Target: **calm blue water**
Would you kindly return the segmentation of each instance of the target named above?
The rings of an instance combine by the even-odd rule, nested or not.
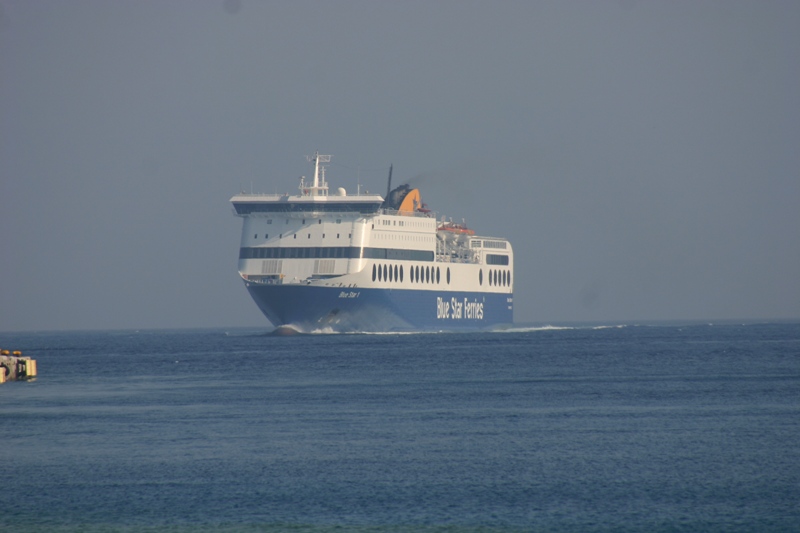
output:
[[[0,486],[3,490],[0,530],[10,531],[538,531],[800,531],[800,324],[748,325],[641,326],[536,330],[478,334],[269,336],[257,331],[102,332],[51,334],[0,334],[0,347],[20,350],[38,360],[39,377],[35,382],[0,384]]]

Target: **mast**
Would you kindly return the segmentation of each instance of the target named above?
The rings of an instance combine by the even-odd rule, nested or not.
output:
[[[311,187],[306,187],[305,183],[301,181],[300,189],[303,194],[309,194],[312,196],[327,196],[328,188],[325,178],[325,167],[320,165],[320,163],[327,163],[331,161],[331,155],[320,155],[316,150],[313,156],[306,156],[308,161],[314,163],[314,175]]]

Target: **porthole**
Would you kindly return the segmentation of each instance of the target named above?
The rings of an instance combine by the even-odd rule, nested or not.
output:
[[[378,265],[377,268],[378,277],[378,281],[382,281],[383,277],[382,276],[382,269],[380,265]]]
[[[404,274],[403,270],[403,266],[401,265],[400,264],[399,272],[400,278],[400,282],[403,282]]]
[[[389,275],[389,280],[390,282],[393,281],[394,278],[393,273],[393,269],[390,265],[388,269]]]
[[[376,275],[377,277],[376,269],[377,271],[376,265],[373,264],[372,275],[372,280],[373,282],[376,281]]]
[[[384,264],[383,267],[383,278],[384,280],[388,280],[388,269],[387,265]]]
[[[446,279],[448,286],[450,283],[450,271],[449,266],[446,271]]]
[[[439,284],[440,282],[440,269],[438,266],[436,269],[436,283]]]
[[[482,285],[483,279],[483,275],[482,270],[483,269],[479,270],[479,285]]]
[[[425,269],[425,281],[426,283],[430,283],[430,271],[429,267],[426,266]]]
[[[396,280],[400,279],[398,277],[398,267],[396,264],[394,267],[394,279]]]

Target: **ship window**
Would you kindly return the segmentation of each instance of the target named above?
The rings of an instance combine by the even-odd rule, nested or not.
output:
[[[507,273],[508,272],[504,271],[502,273],[502,285],[505,286],[506,286],[506,279]]]
[[[509,265],[509,258],[507,255],[491,254],[486,254],[486,263],[492,265]]]
[[[323,232],[322,236],[323,240],[325,238],[325,234]]]
[[[308,236],[309,240],[311,238],[311,234],[309,232]]]
[[[419,266],[417,266],[416,269],[416,278],[417,282],[421,282],[422,280],[421,270]]]
[[[305,224],[305,219],[302,219],[302,224]]]
[[[377,268],[378,276],[378,280],[381,281],[382,281],[383,278],[382,273],[382,268],[379,264]]]
[[[394,267],[394,277],[396,281],[398,278],[398,267],[396,264]]]
[[[269,238],[269,235],[267,234],[266,233],[264,238],[267,239]]]
[[[337,239],[340,238],[340,234],[337,233],[336,237]]]
[[[256,233],[254,236],[254,239],[258,239],[256,238],[258,237]]]
[[[439,284],[440,282],[440,269],[438,266],[436,269],[436,283]]]
[[[426,283],[430,283],[430,271],[429,267],[425,267],[425,279]]]
[[[294,234],[293,238],[296,239],[297,238],[297,234]]]
[[[492,283],[492,273],[490,269],[488,279],[489,286],[490,285],[491,287]]]
[[[393,281],[395,276],[394,275],[393,269],[391,265],[389,267],[389,281]]]
[[[384,263],[383,268],[383,276],[384,280],[387,280],[388,278],[388,269],[386,265]]]
[[[377,277],[376,270],[376,265],[373,264],[372,275],[372,280],[373,282],[376,281],[376,275]]]
[[[495,271],[494,276],[495,274],[495,285],[499,285],[499,271]]]
[[[509,270],[508,275],[508,285],[511,286],[511,273]]]
[[[450,284],[450,270],[448,266],[446,273],[446,276],[447,284]]]
[[[322,220],[320,218],[318,221],[318,224],[321,224]]]
[[[404,275],[403,271],[403,267],[401,264],[399,268],[399,272],[400,278],[399,276],[400,282],[403,282]]]
[[[482,285],[483,279],[483,275],[482,270],[483,269],[479,270],[479,285]]]

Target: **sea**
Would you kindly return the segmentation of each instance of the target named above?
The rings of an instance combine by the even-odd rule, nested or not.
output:
[[[0,346],[35,358],[39,374],[34,381],[0,384],[0,532],[190,532],[201,531],[383,532],[800,531],[800,323],[706,323],[535,325],[483,333],[271,335],[268,329],[222,329],[0,333]]]

